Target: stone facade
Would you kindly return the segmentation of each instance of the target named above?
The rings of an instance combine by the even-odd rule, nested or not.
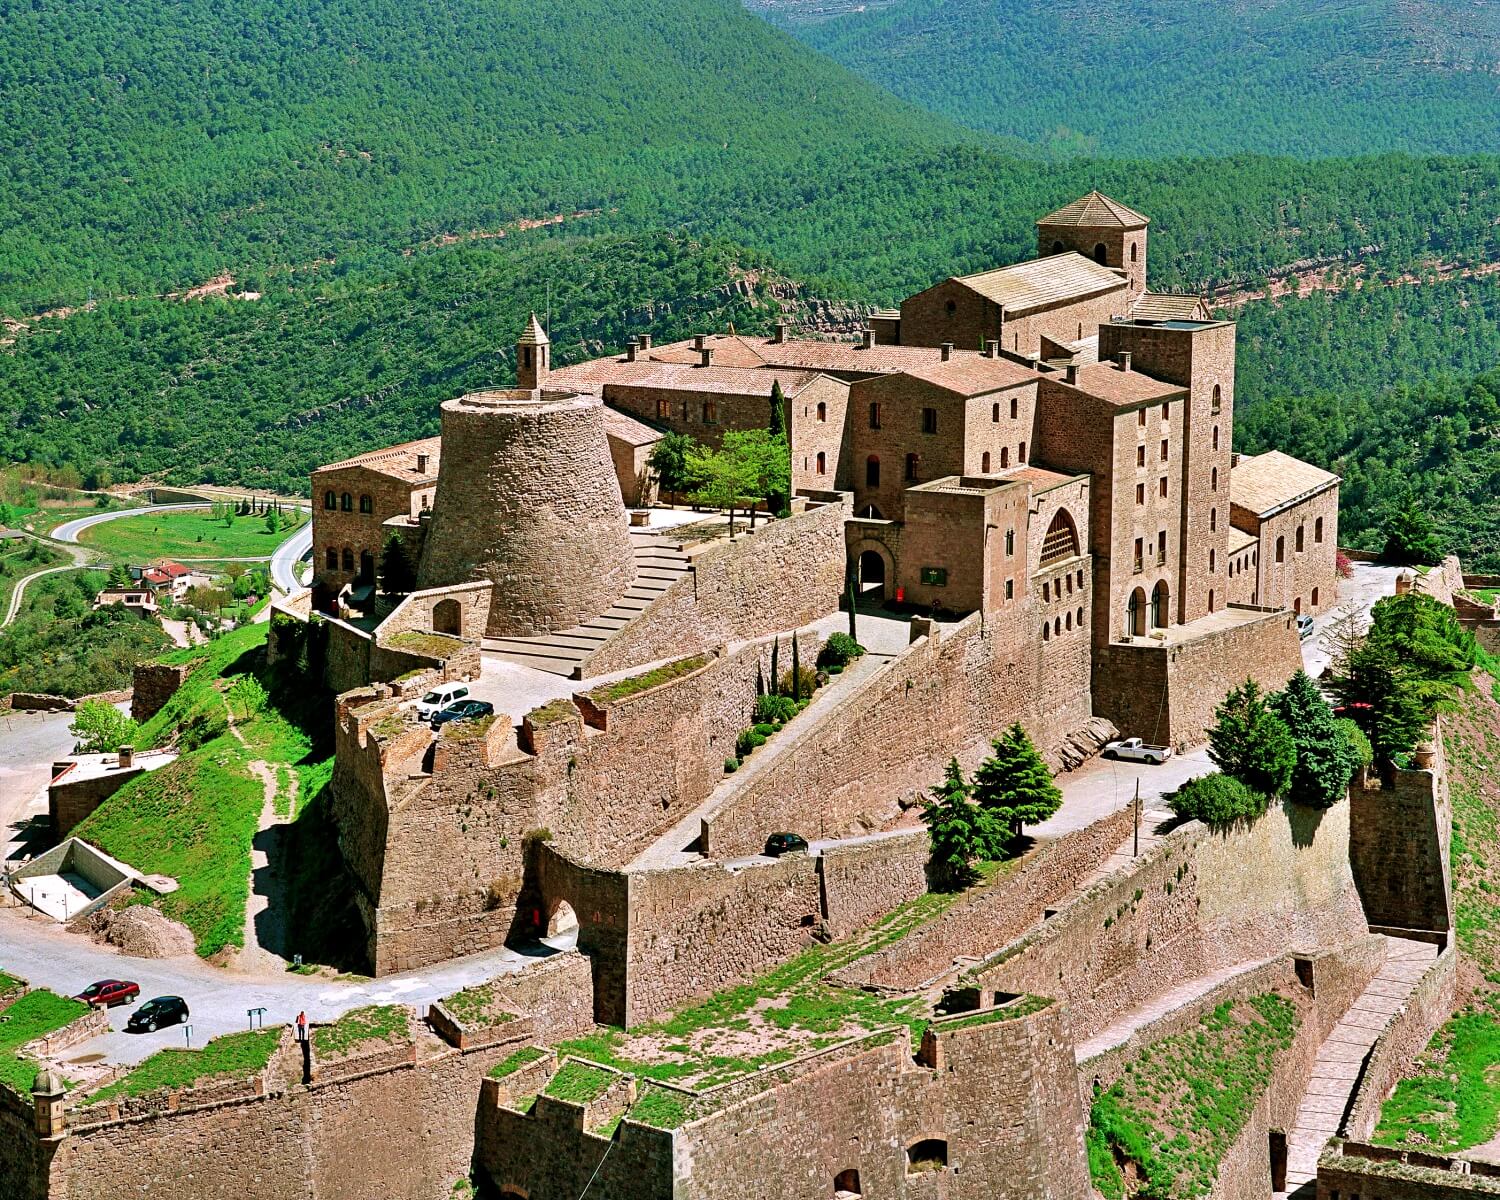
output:
[[[440,455],[439,439],[431,438],[381,450],[317,469],[312,476],[313,514],[313,563],[315,586],[325,608],[346,584],[374,582],[387,533],[386,523],[396,519],[415,520],[430,508],[435,493]]]
[[[181,686],[191,669],[189,665],[168,665],[156,663],[143,663],[135,666],[133,673],[133,686],[131,700],[131,716],[137,723],[148,720],[163,708]]]
[[[1446,937],[1453,925],[1451,877],[1449,867],[1452,819],[1441,736],[1431,738],[1436,761],[1432,770],[1393,770],[1383,779],[1356,780],[1349,791],[1353,817],[1350,853],[1354,876],[1371,925]]]

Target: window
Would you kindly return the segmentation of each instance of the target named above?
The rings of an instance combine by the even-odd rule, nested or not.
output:
[[[1146,410],[1143,408],[1138,411],[1138,427],[1144,427],[1147,421]]]
[[[1163,439],[1160,443],[1160,460],[1164,462],[1168,461],[1169,457],[1169,440]]]
[[[869,427],[872,429],[881,429],[881,404],[878,402],[872,402],[869,406]]]
[[[1208,568],[1211,574],[1216,570],[1216,550],[1211,548],[1209,552],[1208,561]]]
[[[337,571],[339,566],[339,557],[337,549],[331,547],[326,550],[325,559],[326,569],[330,571]]]
[[[353,510],[353,498],[350,493],[345,492],[341,494],[341,507],[342,511],[348,512]]]
[[[1285,540],[1284,536],[1278,536],[1275,549],[1275,561],[1282,564],[1285,560]]]
[[[1138,255],[1138,244],[1133,241],[1130,245],[1130,260],[1133,264],[1137,261]]]
[[[1219,448],[1219,443],[1220,439],[1219,432],[1219,426],[1215,425],[1212,430],[1212,449],[1216,452]]]
[[[935,434],[937,431],[937,421],[938,415],[936,409],[928,407],[922,409],[922,432],[925,434]]]
[[[689,403],[685,398],[681,403],[681,421],[686,422],[689,418]]]
[[[1302,553],[1304,550],[1304,526],[1300,525],[1296,528],[1295,539],[1295,548],[1297,553]]]
[[[1164,401],[1162,407],[1162,419],[1165,424],[1170,421],[1170,401]]]
[[[992,422],[997,423],[1000,421],[1000,406],[998,402],[992,403]]]
[[[1323,541],[1323,518],[1319,517],[1315,519],[1314,532],[1314,542],[1320,545]]]
[[[702,404],[702,421],[705,425],[717,423],[717,406],[715,401],[705,400]]]
[[[335,510],[337,507],[337,500],[336,493],[331,490],[325,491],[324,502],[324,506],[326,510]]]
[[[1217,467],[1211,468],[1211,490],[1217,491],[1218,481],[1218,471]]]
[[[989,474],[991,467],[991,457],[990,452],[986,451],[982,453],[981,462],[981,474]],[[913,456],[908,456],[909,460]]]
[[[1137,448],[1136,464],[1139,469],[1145,467],[1145,446],[1140,444]]]
[[[1054,634],[1060,636],[1062,632],[1062,619],[1058,617],[1053,620],[1053,630]]]
[[[1136,505],[1143,505],[1145,497],[1145,485],[1139,482],[1136,486]]]
[[[1212,532],[1216,531],[1216,508],[1211,508],[1210,513],[1210,531]]]
[[[1038,567],[1045,567],[1075,556],[1080,552],[1078,535],[1072,518],[1066,510],[1060,509],[1051,521],[1044,539]],[[1082,586],[1082,572],[1079,571],[1079,585]]]
[[[1007,579],[1005,582],[1005,597],[1008,601],[1014,598],[1014,579]]]
[[[1311,604],[1315,607],[1319,604],[1319,588],[1313,587],[1311,594]]]
[[[926,586],[946,586],[948,572],[946,568],[940,567],[927,566],[920,569],[920,582]]]
[[[1065,578],[1066,584],[1066,590],[1069,595],[1073,592],[1073,578],[1070,572]]]
[[[1077,572],[1077,583],[1080,590],[1084,587],[1085,582],[1083,569],[1081,567]]]
[[[1007,557],[1013,556],[1015,547],[1015,530],[1006,530],[1005,541],[1005,553]]]
[[[1166,581],[1159,581],[1153,590],[1151,604],[1151,623],[1154,628],[1166,628],[1168,624],[1168,610],[1169,590]]]
[[[1214,589],[1210,589],[1208,596],[1208,609],[1209,613],[1214,613],[1216,610],[1216,598]]]
[[[359,512],[362,514],[371,514],[373,511],[373,504],[372,497],[366,493],[359,496]]]
[[[946,302],[945,309],[946,313],[950,316],[955,315],[957,307],[956,302],[950,299]]]
[[[656,411],[658,420],[667,420],[670,416],[670,401],[665,398],[658,398],[656,404]]]
[[[1102,265],[1106,265],[1107,255],[1107,250],[1105,244],[1101,242],[1096,244],[1094,248],[1094,257],[1097,262]]]
[[[918,456],[914,453],[908,453],[905,457],[905,467],[904,476],[907,481],[913,481],[917,480]],[[988,454],[984,454],[983,470],[988,472]]]
[[[1158,564],[1165,564],[1167,555],[1167,535],[1165,530],[1160,530],[1157,536],[1157,558]]]
[[[1222,408],[1222,392],[1220,384],[1215,384],[1212,390],[1211,405],[1211,413],[1218,414]]]
[[[1144,591],[1138,587],[1131,592],[1127,606],[1127,614],[1126,635],[1141,636],[1146,633],[1146,600]]]
[[[1073,626],[1073,620],[1072,613],[1068,612],[1065,616],[1064,621],[1064,626],[1067,631],[1071,631]]]
[[[1018,398],[1013,395],[1010,399],[1010,419],[1017,419],[1018,415]]]
[[[861,1195],[860,1177],[857,1169],[850,1168],[839,1172],[834,1179],[834,1194]]]
[[[352,549],[346,548],[342,552],[342,569],[347,572],[352,572],[354,569],[354,555]]]
[[[1294,614],[1301,615],[1302,603],[1301,597],[1297,597],[1294,602]]]
[[[821,475],[826,474],[826,457],[825,452],[818,452],[816,456],[816,474]]]
[[[1144,551],[1144,543],[1142,538],[1136,538],[1134,542],[1134,573],[1140,573],[1143,569],[1144,563],[1143,559]]]
[[[878,456],[872,455],[867,458],[866,467],[866,486],[871,488],[878,487],[880,483],[880,461]]]
[[[1008,447],[1002,447],[1001,452],[1001,467],[1004,469],[1009,467],[1009,452]]]
[[[1042,591],[1044,603],[1050,602],[1051,596],[1051,586],[1049,582],[1044,582]]]
[[[1025,464],[1027,460],[1027,442],[1021,441],[1018,446],[1018,462]]]
[[[1055,240],[1052,244],[1051,253],[1054,254],[1062,253],[1065,249],[1064,243],[1059,240]]]
[[[816,413],[816,418],[818,422],[822,423],[826,422],[827,416],[827,407],[825,402],[818,402]]]
[[[1168,494],[1168,478],[1164,476],[1159,479],[1158,493],[1161,498],[1166,498]]]
[[[1051,635],[1051,627],[1050,622],[1044,622],[1042,628],[1043,641],[1050,641]]]
[[[1084,623],[1084,610],[1081,606],[1076,609],[1076,621],[1079,627],[1082,628]]]

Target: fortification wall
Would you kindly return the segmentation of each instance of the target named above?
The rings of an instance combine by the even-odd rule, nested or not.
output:
[[[1351,820],[1350,856],[1354,878],[1371,925],[1396,929],[1446,933],[1452,925],[1449,855],[1452,822],[1442,738],[1435,735],[1431,741],[1437,758],[1432,770],[1393,770],[1386,779],[1354,783],[1350,790]]]
[[[681,656],[806,625],[837,610],[845,585],[844,523],[853,500],[846,494],[765,524],[731,542],[723,541],[693,556],[692,569],[675,582],[640,615],[607,640],[580,665],[585,677],[607,674],[654,661]]]
[[[135,721],[144,722],[156,714],[176,693],[191,670],[191,665],[167,665],[156,663],[143,663],[135,666],[133,673],[133,685],[131,699],[131,716]]]
[[[1132,1009],[1183,981],[1234,965],[1277,957],[1289,949],[1315,949],[1343,944],[1365,933],[1366,924],[1348,864],[1349,805],[1342,802],[1325,811],[1275,807],[1248,829],[1213,832],[1194,822],[1171,834],[1125,869],[1097,883],[1042,927],[971,971],[970,978],[985,989],[1025,993],[1047,988],[1069,1006],[1070,1029],[1076,1041],[1083,1042]]]
[[[823,923],[826,933],[835,938],[843,937],[881,917],[896,906],[927,892],[926,870],[930,847],[927,831],[923,828],[823,847],[819,859]]]
[[[1317,1200],[1335,1200],[1340,1196],[1367,1196],[1384,1200],[1472,1200],[1476,1197],[1500,1193],[1500,1166],[1481,1160],[1372,1146],[1352,1140],[1336,1140],[1319,1161],[1317,1180]]]

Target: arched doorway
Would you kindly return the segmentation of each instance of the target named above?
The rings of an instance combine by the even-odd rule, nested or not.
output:
[[[433,610],[433,628],[436,633],[462,636],[462,606],[455,598],[447,598],[436,603]]]
[[[862,1194],[861,1189],[859,1171],[853,1167],[839,1172],[834,1179],[834,1193],[836,1197],[858,1196]]]
[[[1151,612],[1151,623],[1154,628],[1166,628],[1169,622],[1168,612],[1169,596],[1168,584],[1164,581],[1159,581],[1153,590]]]
[[[360,564],[358,579],[363,583],[373,583],[375,578],[375,561],[373,553],[369,551],[361,551],[359,560]]]
[[[545,937],[557,937],[577,930],[579,925],[576,913],[572,906],[566,901],[559,901],[552,910],[548,919]]]
[[[886,560],[881,553],[871,548],[860,553],[857,562],[857,584],[859,595],[885,598],[888,579]]]
[[[1102,265],[1107,265],[1107,250],[1105,244],[1101,242],[1096,244],[1094,248],[1094,257],[1096,262]]]
[[[1146,596],[1143,588],[1137,587],[1131,592],[1128,602],[1126,632],[1132,636],[1144,636],[1146,632]]]

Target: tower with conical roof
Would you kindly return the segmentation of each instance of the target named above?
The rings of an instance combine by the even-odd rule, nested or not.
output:
[[[533,312],[517,343],[517,387],[523,390],[538,390],[546,386],[547,377],[550,370],[550,339]]]
[[[1097,191],[1091,192],[1037,221],[1039,257],[1073,250],[1125,274],[1129,282],[1132,299],[1146,291],[1148,218]]]

